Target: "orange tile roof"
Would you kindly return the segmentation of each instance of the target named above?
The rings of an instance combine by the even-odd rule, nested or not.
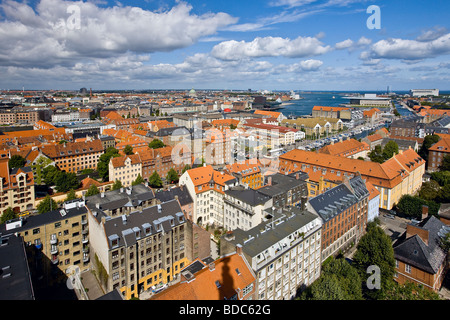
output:
[[[450,152],[450,139],[448,138],[441,138],[440,140],[431,147],[430,146],[429,151],[442,152],[446,153]]]
[[[368,134],[367,139],[372,142],[383,139],[381,135],[379,134],[371,134],[373,135],[369,135]]]
[[[81,155],[96,152],[103,152],[103,147],[101,141],[97,139],[91,141],[77,142],[70,142],[59,144],[46,145],[41,148],[42,153],[52,159],[63,157]]]
[[[204,268],[194,274],[195,279],[191,281],[182,281],[153,296],[150,300],[218,300],[222,301],[226,298],[228,299],[235,295],[238,290],[242,292],[244,288],[255,282],[256,279],[253,273],[249,268],[243,258],[239,254],[234,254],[217,260],[213,262],[215,268],[212,270],[199,259],[195,260],[204,264]],[[252,290],[244,298],[255,292]],[[220,289],[216,284],[216,280],[220,285]],[[239,269],[239,274],[235,271]]]
[[[260,110],[255,110],[254,114],[268,115],[269,116],[274,118],[278,118],[280,116],[281,112],[270,111]]]
[[[319,150],[319,153],[323,153],[327,154],[343,156],[349,156],[362,151],[368,151],[370,150],[369,146],[365,143],[360,142],[354,139],[348,139],[343,141],[325,146]]]
[[[380,192],[375,188],[371,182],[367,181],[366,182],[366,186],[369,192],[369,200],[371,200],[377,196],[380,195]]]
[[[111,161],[114,168],[122,167],[125,166],[125,161],[128,157],[131,161],[131,164],[135,165],[133,164],[141,163],[141,160],[138,154],[134,154],[130,155],[125,155],[117,157],[113,157],[110,161]]]
[[[239,174],[244,177],[245,176],[247,176],[255,174],[260,174],[261,172],[260,168],[261,164],[259,160],[257,159],[249,159],[242,162],[238,162],[231,164],[226,165],[225,170],[231,174]]]
[[[235,179],[234,177],[228,174],[222,173],[213,169],[212,165],[209,165],[201,167],[190,169],[187,171],[195,187],[205,185],[209,186],[209,182],[213,180],[218,185],[224,186],[226,182]],[[201,190],[205,192],[205,189]]]

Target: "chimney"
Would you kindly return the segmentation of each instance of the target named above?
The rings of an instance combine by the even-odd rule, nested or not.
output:
[[[210,271],[214,271],[215,269],[215,263],[213,262],[212,261],[209,265],[209,269]]]
[[[269,175],[267,184],[270,186],[272,185],[272,177],[270,176]]]
[[[306,210],[307,197],[303,196],[301,198],[301,210]]]
[[[104,192],[101,192],[101,198],[104,198],[105,194]]]
[[[428,206],[426,205],[422,205],[422,215],[421,220],[423,220],[428,217]]]
[[[237,244],[236,247],[236,252],[238,255],[242,255],[243,253],[242,249],[242,245],[241,244]]]
[[[428,245],[429,233],[429,231],[421,227],[410,224],[408,224],[407,227],[406,234],[406,238],[413,237],[411,236],[417,235],[424,241],[426,245]]]

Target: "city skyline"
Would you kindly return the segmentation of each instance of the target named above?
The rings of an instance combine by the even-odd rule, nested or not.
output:
[[[56,0],[31,1],[27,3],[9,0],[0,3],[0,71],[3,76],[0,80],[0,89],[60,89],[71,90],[83,87],[99,90],[132,89],[180,89],[189,88],[247,90],[349,90],[358,91],[371,90],[384,91],[388,85],[393,92],[419,88],[437,88],[443,91],[448,91],[449,75],[450,33],[446,13],[450,7],[447,1],[434,1],[426,5],[417,1],[408,2],[407,7],[403,1],[325,0],[218,1],[92,1],[80,2]],[[379,16],[369,8],[372,4],[379,10]]]

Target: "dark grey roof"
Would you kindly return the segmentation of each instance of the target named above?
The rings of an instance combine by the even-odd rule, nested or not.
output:
[[[440,238],[439,233],[445,224],[433,216],[430,216],[420,223],[417,227],[428,230],[428,245],[417,235],[406,238],[406,231],[394,245],[394,254],[395,258],[408,264],[432,274],[436,274],[447,256],[440,246]]]
[[[193,202],[193,201],[186,187],[182,186],[178,186],[180,187],[170,188],[172,189],[157,191],[154,196],[162,202],[164,202],[175,199],[175,196],[177,196],[181,206],[184,206],[188,204]]]
[[[341,184],[328,190],[321,194],[309,200],[309,203],[312,207],[322,219],[325,222],[333,218],[353,205],[358,202],[357,198],[345,184]]]
[[[134,211],[129,214],[107,219],[104,224],[104,229],[107,238],[111,240],[118,239],[118,247],[125,246],[130,246],[136,243],[139,237],[136,235],[136,231],[140,232],[140,238],[153,234],[160,233],[163,229],[166,233],[173,227],[185,223],[184,215],[179,204],[175,199],[167,202],[146,208],[141,211]],[[146,229],[148,229],[149,233],[146,233]],[[111,247],[111,242],[109,244]]]
[[[288,192],[288,191],[301,185],[306,184],[306,180],[298,179],[290,175],[285,175],[278,173],[275,174],[265,177],[265,184],[267,184],[269,177],[272,180],[271,185],[267,185],[264,187],[258,189],[259,192],[266,195],[271,197]]]
[[[114,290],[103,295],[96,299],[97,300],[123,300],[123,298],[119,290],[115,289]]]
[[[417,143],[417,141],[415,140],[411,140],[413,141],[400,139],[387,138],[383,138],[381,143],[381,147],[384,148],[385,145],[390,141],[394,141],[398,146],[400,150],[405,150],[409,148],[410,146],[413,150]]]
[[[0,236],[0,300],[35,300],[26,254],[22,238],[14,235]]]
[[[19,169],[27,173],[31,173],[32,171],[31,167],[23,167]],[[18,173],[19,168],[13,168],[10,170],[10,174],[14,175]]]
[[[139,185],[123,188],[102,193],[87,197],[86,198],[86,205],[91,211],[95,210],[99,212],[103,210],[113,210],[121,207],[128,206],[133,206],[135,207],[139,205],[144,201],[148,201],[155,198],[155,196],[151,188],[148,187],[143,184],[139,184]],[[100,208],[95,208],[98,204]]]
[[[29,216],[22,220],[22,226],[12,229],[6,231],[6,224],[0,225],[0,234],[9,234],[23,231],[32,229],[52,223],[80,215],[87,214],[87,208],[83,205],[84,206],[68,209],[60,209],[54,210],[49,212],[36,215]]]
[[[176,135],[188,135],[191,133],[190,132],[187,128],[183,126],[178,126],[180,127],[175,127],[163,128],[159,130],[156,132],[148,132],[147,136],[154,137],[160,137]]]
[[[264,211],[274,217],[264,222],[247,231],[238,228],[232,231],[234,238],[233,243],[242,245],[243,251],[251,257],[254,257],[289,235],[300,229],[307,224],[318,218],[315,214],[296,207],[290,207],[286,208],[277,208],[275,211],[271,210]]]
[[[224,193],[232,197],[240,200],[252,206],[255,206],[264,204],[271,199],[271,197],[251,188],[247,189],[241,186],[238,186],[225,191],[224,192]]]

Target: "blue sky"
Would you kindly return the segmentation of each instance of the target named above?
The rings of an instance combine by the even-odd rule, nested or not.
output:
[[[409,1],[317,0],[166,1],[160,0],[114,1],[97,0],[91,1],[38,0],[25,1],[3,0],[0,5],[0,89],[78,89],[82,87],[97,89],[184,89],[188,88],[207,89],[330,90],[385,90],[388,85],[394,91],[424,88],[450,89],[450,44],[449,1]],[[368,29],[366,22],[371,15],[365,11],[371,4],[380,7],[380,29]]]

